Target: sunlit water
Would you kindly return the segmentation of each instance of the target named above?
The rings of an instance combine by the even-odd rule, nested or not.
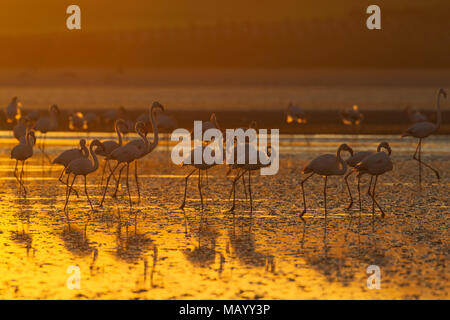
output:
[[[276,176],[251,176],[254,210],[252,216],[240,181],[237,191],[238,200],[235,216],[226,212],[232,205],[228,198],[232,180],[225,177],[227,169],[222,166],[208,170],[208,180],[203,176],[203,193],[206,200],[205,210],[201,211],[196,174],[190,178],[185,212],[179,210],[184,190],[184,176],[191,170],[171,164],[169,152],[164,140],[156,151],[138,163],[142,198],[138,204],[133,165],[130,175],[133,208],[129,209],[125,179],[121,183],[117,199],[112,199],[110,187],[103,209],[98,207],[102,192],[100,185],[101,169],[88,177],[88,191],[96,212],[91,211],[85,196],[82,177],[74,183],[81,197],[71,196],[66,217],[64,210],[65,188],[57,179],[63,167],[50,165],[37,148],[25,168],[26,198],[21,194],[13,174],[14,162],[8,155],[15,142],[9,132],[0,132],[0,180],[3,186],[0,193],[0,298],[55,299],[77,298],[106,299],[304,299],[348,298],[369,299],[393,298],[422,299],[433,298],[448,299],[448,233],[450,148],[448,135],[428,138],[423,148],[423,159],[440,170],[442,178],[439,182],[431,171],[423,169],[423,187],[420,191],[417,183],[418,167],[412,157],[416,144],[414,139],[391,136],[281,136],[280,169]],[[380,178],[377,185],[377,198],[387,214],[383,220],[378,211],[372,217],[372,203],[366,194],[368,180],[363,179],[363,210],[359,216],[358,204],[346,211],[349,199],[341,176],[328,179],[328,217],[325,224],[323,205],[323,178],[313,177],[304,185],[308,207],[304,223],[297,217],[303,208],[300,185],[301,170],[308,161],[323,152],[334,152],[341,141],[350,144],[355,150],[374,149],[380,140],[388,140],[393,148],[394,171]],[[47,139],[47,149],[52,160],[60,151],[77,144],[73,133],[51,133]],[[381,271],[381,289],[368,289],[366,267],[377,264]],[[68,266],[79,265],[81,273],[81,290],[67,288]],[[91,133],[92,137],[105,139],[114,136],[106,133]],[[355,181],[351,178],[353,196],[357,198]]]

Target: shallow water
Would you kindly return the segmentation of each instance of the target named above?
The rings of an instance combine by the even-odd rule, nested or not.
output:
[[[9,151],[15,143],[7,132],[0,132],[0,180],[3,185],[0,192],[0,298],[5,299],[255,299],[426,299],[431,298],[448,299],[448,233],[450,148],[448,136],[432,137],[425,142],[423,159],[440,170],[442,178],[439,182],[431,171],[424,169],[423,189],[419,190],[417,182],[418,164],[411,159],[415,148],[415,140],[388,136],[281,136],[280,172],[274,176],[252,175],[252,186],[254,210],[252,216],[240,181],[237,191],[238,200],[235,215],[227,213],[232,203],[227,198],[232,183],[223,166],[211,169],[203,180],[203,194],[206,199],[205,211],[201,210],[196,174],[189,181],[186,211],[179,210],[184,188],[183,177],[190,170],[171,164],[164,141],[157,151],[139,162],[141,200],[139,204],[131,167],[130,180],[133,208],[129,209],[125,180],[121,183],[117,199],[111,199],[111,188],[103,208],[98,208],[102,190],[100,186],[101,169],[88,177],[88,191],[96,210],[92,213],[83,191],[83,180],[79,177],[74,186],[81,197],[71,196],[67,217],[64,212],[65,188],[57,180],[62,168],[49,165],[38,149],[25,168],[26,197],[18,193],[18,185],[13,175],[14,161],[9,158]],[[300,185],[302,167],[319,153],[334,151],[339,143],[346,142],[356,150],[372,149],[382,140],[390,141],[393,151],[394,171],[380,178],[377,185],[377,198],[387,214],[383,220],[378,211],[372,216],[372,203],[366,194],[368,180],[363,178],[363,209],[360,217],[357,204],[347,211],[348,196],[341,177],[328,178],[328,215],[325,222],[323,204],[323,178],[312,177],[305,186],[308,209],[303,222],[297,217],[303,208]],[[51,133],[47,139],[47,149],[51,158],[69,146],[76,146],[73,133]],[[369,290],[366,285],[367,277],[366,268],[370,265],[378,265],[381,271],[381,290]],[[78,265],[81,272],[81,290],[67,289],[68,266]],[[353,197],[357,197],[356,185],[351,177]],[[106,138],[109,134],[92,133],[91,136]]]

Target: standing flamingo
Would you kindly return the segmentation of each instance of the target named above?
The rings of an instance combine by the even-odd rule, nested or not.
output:
[[[411,123],[423,122],[428,121],[428,119],[424,114],[419,111],[414,109],[410,106],[408,105],[405,109],[405,110],[407,113],[408,118]]]
[[[22,118],[18,120],[18,123],[14,126],[13,130],[13,134],[16,139],[20,141],[22,137],[26,135],[27,131],[30,126],[27,119],[23,118]]]
[[[132,141],[127,144],[133,144],[141,150],[146,150],[140,154],[134,161],[135,165],[135,179],[137,187],[138,195],[138,202],[140,202],[140,190],[138,178],[138,160],[142,158],[150,153],[157,147],[159,140],[158,130],[158,126],[156,122],[156,114],[157,108],[163,112],[164,112],[164,108],[159,102],[155,101],[152,105],[150,112],[151,122],[153,133],[154,139],[152,143],[148,142],[147,145],[147,149],[144,149],[143,141],[141,139]],[[115,192],[117,192],[117,187]]]
[[[270,146],[267,147],[267,153],[257,149],[255,145],[249,143],[245,143],[245,157],[243,160],[241,155],[238,155],[239,146],[235,145],[233,155],[234,153],[234,161],[232,165],[231,164],[231,169],[240,169],[240,172],[236,176],[233,181],[232,189],[233,195],[233,203],[232,207],[228,212],[234,212],[236,199],[235,194],[236,185],[237,181],[247,173],[248,173],[248,186],[250,206],[250,212],[252,215],[253,206],[252,202],[251,179],[251,172],[271,165],[271,159],[274,155],[274,152]],[[254,159],[250,159],[252,152],[256,157],[255,161],[251,161]],[[241,159],[244,161],[239,161]],[[244,186],[245,189],[245,183]]]
[[[373,154],[374,154],[374,152],[368,151],[361,151],[356,153],[352,156],[346,160],[347,165],[353,168],[355,168],[357,164],[363,160],[365,158]],[[382,142],[378,145],[377,149],[377,152],[380,152],[382,148],[385,148],[388,152],[390,156],[391,153],[391,149],[388,143],[386,142]],[[358,179],[358,191],[359,201],[360,211],[361,209],[360,185],[360,179]],[[345,175],[346,184],[348,185],[348,178],[351,174],[355,172],[355,171],[351,170],[348,174]],[[347,209],[351,208],[353,204],[353,199],[351,195],[350,193],[350,195],[351,201]]]
[[[60,112],[59,107],[55,104],[50,107],[50,116],[44,116],[39,118],[36,122],[34,126],[34,130],[41,132],[41,137],[40,146],[41,152],[48,158],[49,162],[50,160],[49,156],[45,153],[45,141],[47,132],[56,130],[58,126],[57,116]]]
[[[18,121],[21,117],[21,104],[18,100],[18,97],[13,97],[11,101],[7,106],[5,112],[6,110],[6,114],[7,122],[9,123],[13,123],[11,122]]]
[[[21,191],[23,189],[25,196],[27,192],[23,182],[24,170],[24,165],[27,159],[33,156],[33,147],[36,141],[35,133],[31,130],[29,130],[26,135],[26,137],[22,137],[21,142],[17,145],[11,150],[11,159],[15,159],[16,161],[14,172],[15,177],[19,183]],[[22,166],[19,178],[17,175],[17,169],[19,160],[22,162]]]
[[[436,174],[438,181],[440,178],[439,171],[432,167],[421,160],[421,153],[422,140],[432,134],[437,132],[440,127],[442,120],[442,116],[440,106],[440,98],[441,94],[444,98],[448,97],[446,91],[442,88],[438,91],[437,102],[437,117],[436,124],[428,121],[418,122],[408,128],[402,135],[402,137],[411,136],[419,139],[419,141],[414,154],[413,159],[419,162],[419,186],[421,186],[421,179],[422,181],[421,172],[421,168],[422,164],[432,170]],[[416,156],[418,152],[418,157]]]
[[[117,162],[115,166],[112,170],[107,179],[105,188],[100,206],[102,206],[104,201],[110,179],[119,165],[123,163],[123,165],[119,172],[119,177],[117,181],[117,186],[119,182],[122,170],[126,167],[127,169],[127,173],[126,182],[128,191],[130,207],[131,208],[132,204],[130,191],[129,184],[129,167],[130,163],[137,159],[141,154],[147,150],[148,146],[148,141],[145,136],[145,125],[142,121],[135,124],[135,129],[143,141],[143,148],[140,148],[135,145],[130,143],[126,145],[117,148],[110,153],[105,159],[108,160],[116,160]]]
[[[184,198],[182,203],[179,209],[184,209],[186,201],[186,197],[188,184],[188,180],[191,175],[198,170],[198,188],[201,201],[201,205],[202,211],[204,207],[203,204],[203,197],[201,187],[201,171],[206,171],[217,164],[214,162],[210,164],[206,163],[203,158],[204,153],[206,148],[212,148],[211,143],[208,145],[202,145],[191,149],[190,158],[190,163],[183,162],[181,166],[193,166],[194,168],[185,178],[185,183]],[[195,155],[197,152],[202,154],[201,163],[194,163]],[[214,156],[216,150],[210,150],[210,154]]]
[[[379,151],[365,158],[355,166],[355,170],[359,172],[358,177],[358,181],[363,174],[369,174],[372,176],[369,184],[368,193],[372,199],[372,214],[376,213],[375,212],[375,203],[380,210],[383,218],[385,216],[384,212],[378,203],[375,198],[375,190],[378,178],[378,176],[392,170],[393,166],[392,162],[390,158],[391,149],[388,143],[386,147],[389,153],[389,154]],[[372,192],[370,190],[372,184],[372,180],[375,175],[375,180]]]
[[[62,178],[68,166],[73,160],[84,157],[84,158],[88,158],[89,156],[89,152],[86,146],[86,140],[84,139],[79,140],[80,148],[75,148],[63,151],[62,153],[55,158],[52,162],[52,164],[58,164],[63,165],[63,169],[60,175],[58,180],[67,187],[66,182],[62,180]],[[73,189],[77,197],[79,196],[77,190]]]
[[[120,119],[115,121],[115,133],[116,131],[118,141],[110,140],[102,141],[103,148],[97,148],[95,149],[95,153],[99,156],[107,157],[113,151],[119,147],[122,146],[123,142],[121,132],[125,125],[125,121]],[[108,160],[106,158],[103,166],[101,181],[100,185],[102,185],[105,171],[107,165],[110,165]],[[112,170],[111,167],[110,170]]]
[[[300,216],[301,218],[307,210],[304,188],[304,184],[312,175],[317,174],[323,176],[325,180],[324,187],[324,196],[325,218],[327,217],[327,203],[326,199],[327,181],[328,176],[341,175],[345,175],[347,168],[347,163],[342,159],[341,155],[341,151],[347,151],[353,156],[353,150],[346,144],[341,144],[337,151],[337,155],[327,154],[321,155],[314,159],[304,168],[303,173],[312,173],[301,181],[301,185],[304,205],[304,209]],[[346,181],[348,191],[351,197],[350,187]]]
[[[64,210],[66,209],[70,196],[71,190],[73,189],[73,185],[76,178],[80,175],[84,176],[84,187],[85,193],[90,205],[91,209],[94,210],[87,191],[86,176],[91,173],[95,172],[98,168],[99,164],[98,159],[93,149],[94,146],[102,146],[102,143],[98,139],[92,141],[89,148],[90,154],[93,160],[93,164],[88,157],[81,157],[71,161],[67,167],[66,172],[68,175],[67,180],[67,184],[66,200]],[[70,174],[74,174],[73,179],[69,188],[69,182]]]
[[[307,122],[306,115],[304,110],[297,106],[292,104],[292,102],[291,101],[288,105],[287,109],[286,122],[289,124],[294,122],[300,124],[304,124]]]

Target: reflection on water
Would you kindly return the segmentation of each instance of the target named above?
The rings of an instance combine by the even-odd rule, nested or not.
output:
[[[82,180],[75,185],[80,194],[69,210],[70,221],[63,212],[65,187],[57,180],[61,169],[47,164],[38,150],[25,167],[25,183],[29,192],[26,198],[20,195],[13,175],[14,161],[9,158],[9,151],[14,142],[5,136],[0,151],[0,179],[3,184],[0,194],[0,298],[89,299],[213,299],[396,298],[448,298],[448,210],[449,179],[447,174],[450,164],[448,136],[431,137],[425,146],[427,160],[442,171],[442,179],[438,183],[432,174],[426,175],[422,191],[417,188],[417,165],[411,158],[415,146],[413,140],[401,140],[397,137],[352,136],[309,136],[307,142],[300,136],[281,136],[280,171],[276,176],[255,177],[253,186],[255,209],[251,218],[245,205],[239,206],[234,216],[226,212],[230,205],[227,196],[232,184],[225,176],[226,168],[218,167],[209,171],[207,209],[201,212],[199,198],[190,199],[192,206],[184,211],[177,210],[183,193],[185,169],[171,164],[166,148],[161,148],[143,161],[140,170],[142,195],[140,205],[133,195],[134,209],[128,209],[126,186],[120,184],[117,199],[106,198],[105,206],[88,215],[90,208],[84,196]],[[346,190],[340,178],[329,178],[329,211],[326,225],[323,218],[322,178],[312,178],[306,192],[311,206],[303,221],[298,218],[302,205],[300,185],[302,167],[320,152],[335,152],[338,143],[347,142],[357,150],[374,148],[380,140],[388,140],[393,148],[394,172],[379,179],[379,199],[386,211],[386,219],[371,215],[371,200],[364,194],[361,216],[358,209],[346,210]],[[78,143],[71,135],[53,133],[47,140],[51,159],[63,149]],[[66,288],[67,267],[78,264],[81,271],[81,290],[70,290]],[[368,290],[366,269],[370,264],[381,267],[381,290]],[[94,205],[98,205],[102,191],[99,186],[101,171],[88,177],[88,188]],[[242,191],[237,201],[245,204],[246,199]],[[364,179],[361,188],[366,189],[369,181]],[[357,191],[352,180],[352,193]],[[132,192],[137,187],[131,183]]]

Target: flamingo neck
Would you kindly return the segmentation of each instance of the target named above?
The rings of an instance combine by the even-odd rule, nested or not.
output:
[[[94,162],[94,164],[91,172],[93,172],[97,170],[99,166],[99,162],[97,157],[93,149],[93,148],[95,144],[91,144],[89,150]]]
[[[338,170],[337,174],[340,175],[344,175],[347,170],[347,163],[342,159],[341,154],[342,149],[340,148],[339,147],[337,154],[337,159],[338,161],[341,165],[341,169]]]
[[[84,145],[82,146],[81,147],[81,152],[83,156],[87,158],[89,156],[89,152],[88,148]]]
[[[154,113],[152,110],[150,113],[151,117],[151,121],[153,134],[154,138],[152,143],[147,146],[147,153],[149,153],[154,150],[157,146],[159,141],[158,128],[154,114]]]
[[[122,142],[122,137],[120,129],[117,122],[115,124],[115,130],[118,137],[118,145],[121,146],[122,146],[123,140]]]
[[[138,129],[137,132],[142,139],[144,143],[144,147],[141,153],[141,156],[145,155],[147,152],[149,146],[149,142],[147,138],[145,136],[143,132],[142,134],[142,131]]]

